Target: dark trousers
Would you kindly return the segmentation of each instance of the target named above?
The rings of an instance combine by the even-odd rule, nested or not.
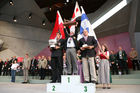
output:
[[[128,65],[126,61],[120,59],[119,62],[119,66],[121,70],[122,74],[124,74],[124,69],[127,75],[128,73]]]
[[[137,67],[137,70],[140,70],[140,66],[138,60],[132,60],[133,70],[136,70]]]
[[[37,69],[35,67],[31,67],[31,71],[30,69],[31,76],[36,76],[37,74]]]
[[[116,63],[112,64],[111,65],[111,71],[114,76],[115,72],[118,76],[118,68],[116,64]]]
[[[11,70],[11,82],[15,82],[15,80],[16,70]]]
[[[8,70],[9,69],[5,68],[3,70],[3,76],[7,76],[8,74]]]
[[[2,69],[2,68],[0,68],[0,75],[1,77]]]
[[[51,61],[52,73],[52,82],[57,82],[55,81],[61,82],[61,78],[63,67],[63,57],[61,56],[57,56],[59,57],[52,57]]]
[[[40,68],[39,72],[40,74],[40,80],[44,80],[46,75],[46,70],[44,68]]]

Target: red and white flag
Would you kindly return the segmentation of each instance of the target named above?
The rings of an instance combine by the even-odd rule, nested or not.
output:
[[[72,21],[73,21],[77,18],[81,16],[81,12],[79,7],[78,2],[76,2],[74,12],[72,17]]]
[[[74,12],[72,18],[71,22],[72,21],[73,21],[77,20],[75,19],[81,16],[81,12],[77,1],[76,2]],[[74,25],[70,27],[70,31],[73,31],[71,30],[75,31],[75,26]]]
[[[60,31],[61,35],[61,38],[64,39],[65,39],[64,29],[63,31],[64,28],[63,23],[63,21],[59,12],[60,11],[57,11],[56,18],[55,25],[53,29],[52,33],[50,37],[50,39],[55,39],[56,37],[56,33]]]

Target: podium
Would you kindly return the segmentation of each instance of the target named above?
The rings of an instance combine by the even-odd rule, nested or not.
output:
[[[95,93],[96,89],[96,85],[92,83],[80,83],[80,76],[78,75],[62,75],[61,78],[61,83],[48,83],[46,87],[46,92],[49,93]]]

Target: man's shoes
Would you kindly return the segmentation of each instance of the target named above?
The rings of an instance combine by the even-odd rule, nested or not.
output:
[[[85,81],[82,83],[91,83],[89,81]]]
[[[106,89],[106,87],[102,87],[102,89]]]
[[[56,81],[59,83],[61,83],[61,80]]]
[[[79,75],[76,73],[72,74],[75,75]]]
[[[21,82],[24,84],[29,83],[27,82]]]
[[[49,83],[56,83],[56,81],[52,81]]]
[[[107,89],[111,89],[111,87],[107,87]]]
[[[96,84],[96,81],[94,80],[90,82]]]

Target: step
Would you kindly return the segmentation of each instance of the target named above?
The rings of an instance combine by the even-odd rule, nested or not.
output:
[[[140,79],[140,74],[129,74],[127,75],[112,75],[112,79]]]
[[[46,87],[46,92],[49,93],[95,93],[96,89],[96,88],[95,84],[91,83],[80,83],[80,76],[78,75],[62,75],[61,78],[61,83],[48,83]]]
[[[140,85],[140,79],[113,79],[112,82],[113,85]]]
[[[83,83],[75,85],[74,84],[70,84],[66,85],[59,83],[51,83],[47,84],[47,85],[46,89],[47,93],[95,93],[96,89],[95,84],[91,83],[87,83],[86,85],[86,83],[82,84]]]
[[[130,73],[131,74],[140,74],[140,70],[136,70],[136,71],[131,70]]]
[[[29,75],[29,80],[31,84],[45,84],[51,82],[50,78],[49,80],[47,76],[45,80],[40,80],[38,76],[35,76],[34,80],[31,75],[30,77]],[[11,76],[0,76],[0,82],[11,82]],[[16,76],[16,81],[14,82],[19,83],[23,82],[23,76]]]
[[[62,84],[75,84],[73,85],[77,84],[80,84],[80,76],[78,75],[63,75],[62,74],[61,79]]]

